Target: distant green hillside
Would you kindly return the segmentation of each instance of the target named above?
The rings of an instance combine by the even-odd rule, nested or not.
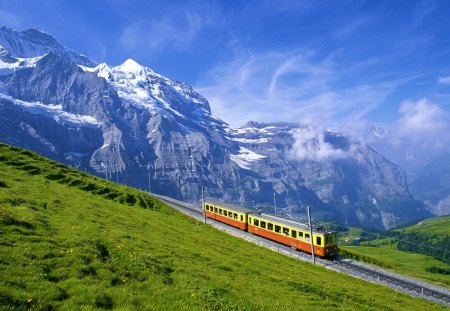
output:
[[[428,234],[446,235],[450,235],[450,216],[443,217],[431,218],[421,221],[417,224],[403,229],[405,232],[409,232],[413,231]]]
[[[369,283],[286,257],[224,233],[175,211],[144,193],[93,177],[44,159],[31,152],[0,144],[0,310],[28,309],[50,310],[107,309],[113,308],[149,310],[298,310],[310,309],[381,310],[445,310],[442,306],[401,294],[384,287]]]
[[[414,225],[385,232],[379,235],[367,232],[361,231],[361,229],[353,228],[341,236],[341,248],[346,251],[353,253],[355,258],[361,257],[368,262],[374,263],[380,266],[389,268],[401,273],[426,280],[448,288],[450,288],[450,217],[438,217],[424,220]],[[345,242],[349,246],[342,246]]]

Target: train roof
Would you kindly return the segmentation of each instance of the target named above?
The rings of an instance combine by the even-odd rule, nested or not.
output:
[[[215,200],[205,200],[205,203],[220,207],[234,211],[241,213],[255,213],[255,211],[250,209],[234,205],[227,203],[222,202]]]
[[[309,231],[309,227],[306,223],[301,223],[287,219],[278,217],[277,216],[264,213],[260,213],[262,214],[257,214],[253,216],[269,221],[276,222],[280,224],[285,225],[298,230],[304,230]],[[321,230],[321,229],[313,227],[313,233],[319,233],[323,234],[328,233],[334,233],[334,231]]]

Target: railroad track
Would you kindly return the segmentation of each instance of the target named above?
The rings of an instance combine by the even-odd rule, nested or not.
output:
[[[361,275],[363,279],[373,282],[386,285],[397,290],[408,294],[412,296],[423,298],[449,306],[450,306],[450,293],[446,290],[433,285],[409,278],[377,268],[362,264],[354,261],[338,259],[334,261],[342,268],[343,272],[359,277],[357,274]]]
[[[343,273],[368,281],[388,286],[393,289],[412,296],[422,298],[448,306],[450,306],[450,291],[440,287],[436,286],[414,279],[352,260],[342,258],[330,259],[316,258],[316,263],[328,269]],[[206,222],[219,229],[228,233],[242,238],[254,243],[303,261],[311,261],[311,255],[278,243],[229,226],[208,218]],[[167,197],[158,195],[154,195],[167,204],[182,212],[203,221],[204,217],[201,208]]]

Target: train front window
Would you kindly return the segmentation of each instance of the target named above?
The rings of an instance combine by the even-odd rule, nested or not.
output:
[[[289,236],[289,228],[283,227],[283,231],[284,235]]]
[[[261,221],[260,226],[260,227],[265,229],[266,227],[266,222],[265,221]]]
[[[276,233],[280,233],[281,231],[281,226],[275,225],[275,231]]]

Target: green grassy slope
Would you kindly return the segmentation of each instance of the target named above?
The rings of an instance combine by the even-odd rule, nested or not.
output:
[[[450,250],[447,243],[443,242],[449,240],[450,230],[450,217],[439,217],[424,220],[415,225],[390,231],[381,234],[388,237],[382,237],[368,241],[357,241],[361,233],[356,229],[351,230],[341,237],[343,243],[347,242],[351,243],[356,241],[356,246],[340,246],[344,250],[349,251],[366,259],[372,259],[375,264],[388,268],[400,273],[425,280],[450,289],[450,265],[447,263],[450,256]],[[364,238],[376,238],[376,235],[365,234]],[[446,253],[439,250],[448,250]],[[416,244],[409,243],[405,241],[410,241]],[[425,247],[430,245],[432,248]]]
[[[370,263],[370,258],[377,265],[395,272],[417,278],[450,289],[450,275],[444,275],[430,272],[426,270],[431,267],[437,267],[443,269],[449,269],[448,265],[432,257],[421,254],[410,253],[397,250],[395,245],[382,245],[378,247],[358,246],[344,246],[341,248],[352,253],[369,259],[365,261]]]
[[[77,309],[109,308],[167,310],[295,310],[314,309],[393,310],[445,310],[442,306],[394,292],[388,288],[369,283],[289,258],[233,237],[175,211],[141,192],[92,177],[42,158],[30,152],[0,144],[0,309]]]
[[[409,232],[413,231],[421,233],[431,234],[446,235],[450,235],[450,216],[446,216],[444,217],[430,218],[419,222],[418,224],[408,227],[404,229],[405,232]]]

